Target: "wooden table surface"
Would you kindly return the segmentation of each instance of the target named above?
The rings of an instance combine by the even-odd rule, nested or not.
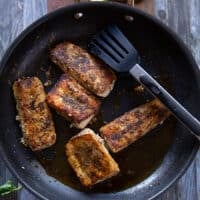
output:
[[[155,16],[167,25],[177,33],[191,50],[195,58],[198,65],[200,66],[200,0],[144,0],[134,6]],[[50,12],[60,7],[74,3],[74,0],[0,0],[0,59],[3,54],[9,45],[21,31],[34,21],[48,12]],[[187,171],[178,182],[174,184],[171,188],[161,195],[157,200],[200,200],[200,150],[191,165]],[[0,199],[38,200],[24,188],[20,192],[4,197],[0,197]],[[10,173],[6,168],[1,159],[0,160],[0,184],[5,182],[8,178],[17,184],[17,180]]]

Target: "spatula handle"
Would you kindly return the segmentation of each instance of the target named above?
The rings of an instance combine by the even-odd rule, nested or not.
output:
[[[200,122],[190,113],[174,98],[154,79],[139,65],[137,64],[128,72],[137,80],[156,97],[170,110],[179,121],[183,123],[183,125],[191,131],[191,133],[197,137],[200,142]]]

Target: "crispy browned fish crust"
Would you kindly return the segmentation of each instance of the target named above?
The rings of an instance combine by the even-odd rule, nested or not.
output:
[[[66,153],[68,160],[68,161],[83,185],[87,187],[89,187],[95,184],[111,177],[115,175],[119,172],[119,168],[118,165],[111,156],[106,148],[104,147],[103,140],[90,129],[87,128],[82,131],[77,135],[70,139],[66,145]]]
[[[112,152],[117,152],[123,149],[129,145],[143,136],[158,125],[162,123],[170,114],[170,112],[161,104],[159,100],[156,99],[152,101],[142,105],[132,110],[117,118],[111,122],[104,126],[100,128],[100,134],[105,140],[107,144]]]
[[[58,44],[51,52],[51,60],[56,64],[66,73],[68,73],[76,79],[81,84],[86,88],[98,96],[103,97],[107,97],[110,92],[113,89],[116,78],[114,72],[109,69],[108,66],[98,59],[91,55],[85,50],[76,45],[69,42],[63,42],[65,43]]]
[[[46,97],[43,86],[40,80],[36,77],[27,77],[29,78],[20,79],[14,82],[13,87],[14,94],[16,101],[17,105],[16,107],[18,111],[18,119],[20,120],[21,126],[23,133],[23,137],[26,144],[34,151],[40,150],[48,147],[54,144],[56,140],[56,135],[54,125],[50,111],[46,103]]]
[[[63,74],[60,78],[58,82],[56,84],[50,91],[47,96],[47,101],[49,105],[53,108],[60,114],[69,120],[73,122],[76,127],[81,129],[85,127],[97,113],[99,110],[100,106],[100,102],[97,98],[92,95],[84,88],[73,78],[66,74]]]

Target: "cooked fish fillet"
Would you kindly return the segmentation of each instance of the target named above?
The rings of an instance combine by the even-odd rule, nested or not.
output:
[[[34,151],[40,150],[48,147],[54,144],[56,140],[56,135],[54,125],[50,111],[46,103],[46,97],[42,83],[37,77],[27,77],[29,78],[20,79],[14,82],[13,87],[14,95],[17,103],[16,107],[18,111],[17,119],[19,119],[23,133],[23,138],[25,143]]]
[[[65,43],[58,44],[51,52],[51,60],[56,64],[66,73],[68,73],[76,79],[81,84],[86,88],[96,95],[102,97],[107,97],[110,92],[113,89],[115,81],[116,81],[116,77],[113,71],[109,69],[107,65],[93,56],[91,55],[85,50],[76,45],[69,42],[63,42]]]
[[[111,122],[100,128],[100,134],[105,140],[108,146],[112,152],[117,152],[123,149],[129,145],[143,136],[158,125],[163,123],[163,122],[170,114],[170,112],[161,104],[159,100],[156,99],[152,101],[138,107],[132,110],[117,118]]]
[[[63,74],[60,78],[58,82],[56,84],[50,91],[47,96],[47,101],[49,105],[53,108],[60,114],[69,120],[73,122],[76,127],[81,129],[87,126],[87,125],[91,120],[97,113],[99,110],[100,106],[100,102],[97,98],[92,95],[84,88],[73,78],[66,74]]]
[[[118,165],[111,156],[108,151],[104,146],[102,138],[94,133],[93,130],[86,128],[77,135],[71,138],[66,145],[66,153],[68,160],[68,161],[83,185],[87,187],[89,187],[95,184],[111,177],[115,175],[119,172],[119,168]]]

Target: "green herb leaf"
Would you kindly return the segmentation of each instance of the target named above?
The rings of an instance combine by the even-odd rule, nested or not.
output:
[[[21,185],[17,187],[11,182],[13,181],[8,180],[6,183],[0,186],[0,195],[2,196],[10,193],[16,191],[20,190],[22,187]]]

